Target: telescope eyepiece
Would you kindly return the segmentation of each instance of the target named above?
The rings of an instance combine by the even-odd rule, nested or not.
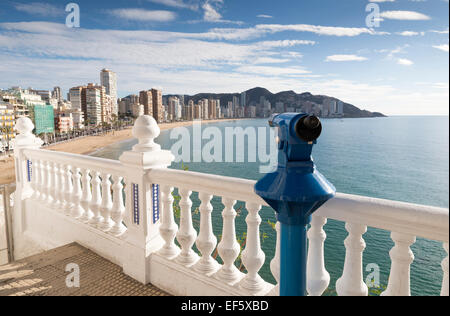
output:
[[[306,142],[311,142],[315,141],[320,137],[322,130],[322,125],[319,118],[313,115],[305,116],[300,119],[297,123],[295,127],[296,135],[301,139]]]

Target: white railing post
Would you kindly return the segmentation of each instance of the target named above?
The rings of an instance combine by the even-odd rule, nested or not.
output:
[[[225,207],[222,213],[223,223],[222,238],[218,246],[218,252],[224,263],[222,267],[217,274],[218,278],[230,284],[234,284],[235,282],[239,281],[242,275],[235,265],[234,263],[240,253],[241,248],[236,239],[235,220],[237,213],[234,208],[237,201],[229,198],[222,198],[222,202]]]
[[[161,188],[162,216],[160,228],[160,233],[164,241],[164,246],[157,252],[168,259],[172,259],[180,253],[180,249],[176,245],[174,241],[178,230],[178,226],[175,222],[173,208],[173,204],[174,200],[173,193],[174,188],[169,186],[163,185]]]
[[[63,212],[64,212],[66,206],[65,197],[65,174],[64,165],[62,164],[58,164],[58,171],[59,169],[58,176],[59,180],[58,181],[59,185],[57,189],[59,198],[58,198],[60,203],[59,204],[58,211]]]
[[[110,231],[110,233],[116,236],[120,236],[125,232],[126,228],[123,224],[123,219],[125,210],[123,198],[123,187],[122,183],[123,177],[112,176],[114,182],[113,187],[113,204],[111,212],[111,218],[114,223]]]
[[[416,237],[414,236],[400,233],[392,232],[391,237],[395,244],[394,248],[390,251],[391,263],[391,268],[387,290],[380,295],[385,296],[411,296],[410,287],[410,266],[414,259],[414,255],[410,248],[411,245],[415,243]]]
[[[90,170],[86,169],[81,169],[83,175],[81,180],[82,182],[82,192],[81,205],[83,209],[83,216],[79,220],[85,223],[89,223],[89,222],[93,216],[93,214],[90,207],[90,203],[92,199],[91,187],[90,184],[91,186]]]
[[[59,179],[60,181],[59,172],[59,168],[58,163],[54,162],[52,167],[53,169],[53,204],[53,208],[57,209],[59,208],[61,204],[59,192],[60,186]]]
[[[101,182],[100,177],[100,173],[96,171],[92,171],[92,177],[91,181],[92,187],[92,197],[90,203],[89,201],[89,206],[93,214],[91,218],[88,223],[93,226],[96,227],[101,223],[102,219],[100,211],[101,203],[101,187],[100,189]]]
[[[32,159],[32,169],[33,173],[32,178],[32,182],[33,194],[31,198],[35,200],[39,200],[40,192],[40,169],[39,160],[37,159]]]
[[[154,139],[160,135],[160,130],[153,117],[146,115],[138,118],[133,128],[133,135],[140,142],[130,151],[124,152],[120,159],[124,167],[126,199],[124,220],[127,230],[123,236],[125,242],[123,246],[124,253],[123,264],[124,273],[145,284],[150,281],[150,272],[147,265],[148,257],[162,247],[164,243],[159,231],[160,217],[159,186],[149,182],[146,178],[147,171],[156,168],[167,168],[175,158],[170,151],[161,150],[159,145],[154,143]]]
[[[81,185],[81,181],[80,168],[75,167],[74,166],[72,175],[73,183],[73,187],[74,189],[72,195],[72,202],[73,206],[71,210],[71,214],[70,215],[74,218],[78,219],[82,216],[84,211],[81,205],[82,190]]]
[[[201,202],[200,209],[200,229],[198,237],[196,241],[196,245],[201,254],[201,258],[195,266],[195,269],[199,271],[204,274],[209,274],[218,271],[219,265],[215,259],[213,259],[211,255],[216,247],[217,243],[217,239],[213,232],[212,223],[212,219],[211,214],[213,210],[213,206],[211,205],[212,195],[205,193],[199,193],[199,198]]]
[[[444,248],[446,252],[447,256],[443,261],[442,263],[443,275],[443,280],[442,285],[441,296],[449,296],[449,243],[447,242],[448,243],[444,243]]]
[[[101,187],[102,189],[102,201],[100,209],[100,214],[101,212],[102,219],[98,227],[102,230],[106,232],[110,230],[113,224],[111,218],[112,201],[111,192],[111,187],[110,174],[105,173],[101,173],[102,183]]]
[[[190,198],[192,191],[187,190],[183,189],[179,189],[179,193],[181,197],[180,203],[179,204],[181,212],[180,217],[180,227],[176,236],[177,240],[181,246],[181,252],[177,258],[177,262],[187,266],[191,265],[197,262],[199,258],[192,248],[194,244],[197,237],[197,233],[193,226],[192,217],[192,202]]]
[[[248,211],[248,215],[246,219],[247,227],[247,239],[245,248],[241,255],[243,263],[248,272],[246,276],[240,281],[240,286],[244,289],[249,292],[250,295],[255,295],[264,289],[264,285],[265,283],[258,273],[265,261],[265,255],[261,248],[260,233],[259,228],[260,230],[261,218],[259,214],[261,207],[261,205],[246,202],[246,207]]]
[[[62,167],[64,168],[64,170],[65,186],[64,184],[65,192],[65,204],[64,213],[69,216],[71,214],[71,210],[73,206],[72,199],[73,189],[72,176],[71,169],[70,165],[66,165]]]
[[[362,236],[367,232],[367,226],[353,223],[346,223],[345,227],[349,234],[345,241],[346,252],[345,257],[344,269],[342,277],[336,282],[336,291],[339,296],[368,296],[368,288],[363,279],[363,268],[362,266],[363,252],[366,247],[366,244]]]
[[[25,200],[31,196],[33,192],[30,183],[33,177],[33,167],[30,160],[27,160],[23,152],[26,149],[39,149],[43,143],[40,139],[32,134],[34,127],[33,122],[28,118],[24,117],[18,119],[15,125],[15,129],[19,132],[14,142],[14,153],[15,167],[16,185],[14,209],[15,210],[14,231],[17,233],[22,233],[25,229],[24,215],[25,209]]]
[[[322,227],[328,222],[326,218],[318,216],[312,216],[311,227],[308,232],[309,245],[307,263],[307,291],[310,296],[321,296],[328,287],[330,282],[330,276],[325,267],[324,252],[324,243],[326,239],[326,234]]]
[[[281,226],[280,222],[277,221],[276,226],[275,224],[276,234],[276,248],[274,257],[270,263],[270,269],[272,274],[276,281],[276,285],[271,291],[269,295],[274,296],[279,296],[280,294],[280,261],[281,239]]]

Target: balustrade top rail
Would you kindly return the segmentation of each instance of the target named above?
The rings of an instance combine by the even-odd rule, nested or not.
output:
[[[340,221],[366,225],[371,227],[413,235],[438,241],[449,242],[449,210],[441,208],[360,196],[338,193],[336,197],[325,204],[316,214],[319,216]],[[168,169],[153,169],[147,175],[150,182],[201,192],[208,193],[213,195],[232,198],[237,200],[246,201],[268,206],[266,202],[253,192],[256,181],[194,172]]]
[[[41,150],[27,149],[23,151],[25,156],[31,159],[36,159],[70,165],[79,168],[90,170],[101,171],[112,175],[123,176],[124,171],[123,166],[119,161],[101,158],[80,155],[62,152],[58,152],[47,150]]]

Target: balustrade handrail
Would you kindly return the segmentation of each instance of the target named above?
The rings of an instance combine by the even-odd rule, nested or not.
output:
[[[269,206],[264,200],[254,193],[254,186],[256,182],[252,180],[201,173],[196,172],[168,169],[153,169],[147,173],[147,179],[152,183],[162,184],[182,189],[198,192],[206,193],[217,196],[230,198],[241,201],[253,203],[264,206]]]
[[[388,200],[348,194],[338,193],[335,198],[329,201],[317,211],[316,215],[330,219],[364,225],[385,230],[413,235],[437,241],[449,242],[449,209]],[[152,169],[147,175],[149,182],[163,184],[198,192],[208,193],[217,196],[227,197],[243,201],[251,202],[266,206],[268,205],[253,191],[256,181],[194,172],[169,169]]]
[[[37,149],[39,150],[31,149],[27,149],[23,151],[25,156],[32,159],[37,159],[54,162],[62,164],[68,164],[79,168],[83,168],[89,170],[101,171],[113,175],[124,176],[124,167],[119,161],[108,159],[101,158],[82,155],[74,154],[63,152],[58,152],[47,150]]]

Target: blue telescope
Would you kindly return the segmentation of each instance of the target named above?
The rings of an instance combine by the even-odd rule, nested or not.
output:
[[[255,184],[255,192],[265,200],[277,213],[277,218],[281,225],[280,274],[280,296],[306,296],[307,227],[311,220],[312,214],[326,202],[335,196],[336,189],[324,176],[317,171],[311,155],[313,147],[322,132],[322,125],[318,117],[302,113],[285,113],[283,114],[274,114],[269,121],[269,125],[278,129],[278,166],[275,172],[266,175]]]

